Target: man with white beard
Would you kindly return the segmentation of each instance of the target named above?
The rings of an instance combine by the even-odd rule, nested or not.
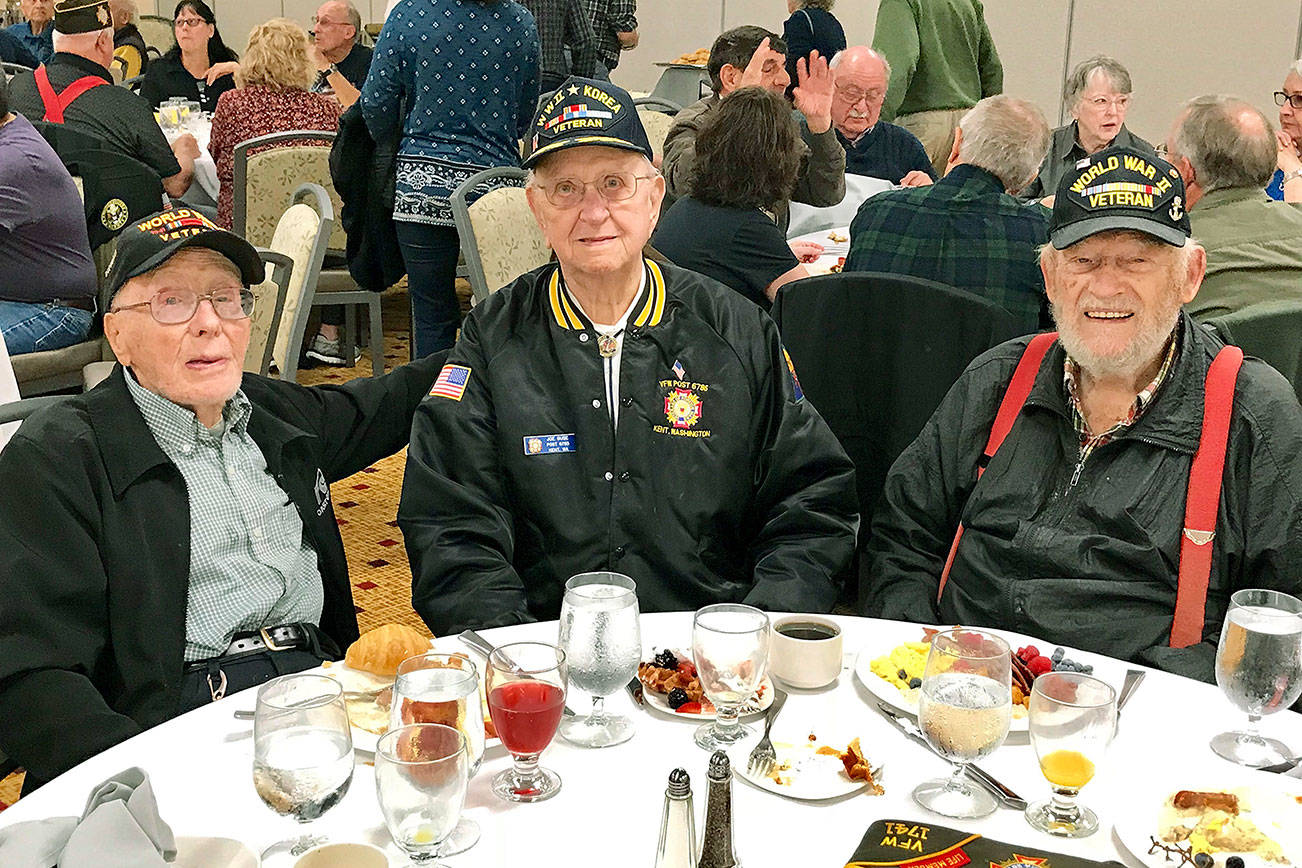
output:
[[[1082,159],[1060,182],[1041,265],[1058,333],[1013,340],[979,357],[969,366],[917,439],[891,468],[868,547],[872,565],[863,595],[870,615],[918,622],[999,627],[1211,681],[1217,640],[1231,593],[1244,587],[1271,588],[1297,596],[1302,588],[1302,411],[1287,380],[1264,363],[1224,346],[1180,309],[1196,295],[1205,270],[1205,251],[1190,236],[1185,191],[1177,170],[1143,151],[1115,148]]]

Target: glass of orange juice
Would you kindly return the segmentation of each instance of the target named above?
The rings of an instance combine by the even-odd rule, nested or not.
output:
[[[1116,727],[1116,693],[1111,685],[1091,676],[1074,672],[1047,672],[1034,679],[1029,705],[1029,733],[1042,772],[1051,785],[1051,799],[1031,804],[1026,811],[1027,821],[1036,829],[1061,837],[1079,838],[1091,835],[1099,828],[1097,814],[1077,802],[1078,793],[1093,777],[1113,737]]]

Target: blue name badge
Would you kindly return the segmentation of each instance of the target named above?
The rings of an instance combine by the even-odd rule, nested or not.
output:
[[[557,433],[559,434],[531,435],[523,437],[524,454],[527,456],[577,452],[575,433]]]

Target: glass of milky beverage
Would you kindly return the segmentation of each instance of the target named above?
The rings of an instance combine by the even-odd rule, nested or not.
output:
[[[639,609],[635,583],[627,576],[612,572],[590,572],[574,576],[566,582],[560,617],[559,642],[569,664],[569,682],[592,696],[591,714],[563,719],[558,730],[562,737],[577,746],[597,748],[620,744],[633,736],[635,728],[630,717],[606,712],[605,698],[617,692],[636,676],[641,653]]]
[[[1117,715],[1115,690],[1105,682],[1081,672],[1045,672],[1035,679],[1029,702],[1029,734],[1043,774],[1052,786],[1052,799],[1029,805],[1024,816],[1032,826],[1051,835],[1076,838],[1089,836],[1098,830],[1098,817],[1093,811],[1077,802],[1079,790],[1092,780],[1115,732]]]
[[[947,817],[974,818],[988,815],[998,807],[994,797],[965,778],[965,767],[990,754],[1004,741],[1011,721],[1011,657],[1009,645],[998,636],[976,630],[959,628],[934,634],[921,684],[918,718],[920,728],[932,749],[955,766],[951,777],[924,782],[912,792],[913,799],[924,808]]]
[[[1215,669],[1217,683],[1232,704],[1248,714],[1248,726],[1242,730],[1218,734],[1211,741],[1211,747],[1221,757],[1249,767],[1260,767],[1283,762],[1295,755],[1283,742],[1259,734],[1261,716],[1289,708],[1302,693],[1302,601],[1288,594],[1266,589],[1242,589],[1232,595],[1218,646]]]
[[[354,759],[351,732],[340,684],[327,676],[315,674],[291,674],[268,681],[258,689],[254,720],[254,753],[253,778],[257,794],[268,807],[303,824],[310,824],[342,799],[353,777]],[[304,829],[302,835],[273,844],[262,853],[263,865],[278,857],[297,856],[327,840]]]

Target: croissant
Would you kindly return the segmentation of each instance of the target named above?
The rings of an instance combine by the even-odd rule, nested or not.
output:
[[[344,662],[348,667],[386,677],[394,677],[399,664],[407,658],[429,652],[431,647],[429,638],[412,628],[401,624],[387,624],[362,634],[347,650]]]

